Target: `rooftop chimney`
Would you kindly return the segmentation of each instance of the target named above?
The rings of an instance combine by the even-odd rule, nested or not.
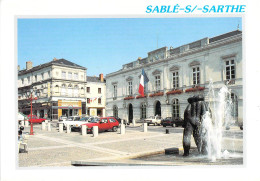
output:
[[[18,65],[17,70],[20,71],[20,65]]]
[[[54,56],[53,61],[59,60],[55,57]]]
[[[99,73],[99,78],[101,82],[104,82],[103,73],[101,73],[100,75]]]
[[[27,61],[26,64],[26,70],[32,69],[33,67],[33,63],[31,61]]]
[[[141,60],[143,58],[139,57],[138,56],[138,60]]]

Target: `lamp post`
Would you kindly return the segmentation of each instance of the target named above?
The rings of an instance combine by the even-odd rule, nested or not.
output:
[[[30,92],[27,92],[27,94],[29,98],[28,99],[30,100],[31,106],[30,120],[31,126],[30,131],[30,135],[34,135],[33,132],[33,125],[32,110],[32,102],[33,100],[37,100],[37,97],[33,97],[33,93],[34,89],[32,88],[31,87]]]

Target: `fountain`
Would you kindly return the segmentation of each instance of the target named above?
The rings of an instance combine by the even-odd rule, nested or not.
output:
[[[191,133],[193,132],[193,136],[198,149],[199,154],[205,155],[209,159],[214,162],[216,159],[227,158],[229,157],[230,153],[226,150],[222,153],[222,146],[223,132],[225,129],[229,129],[229,125],[234,124],[234,120],[232,114],[233,105],[231,97],[231,93],[225,85],[220,89],[216,96],[215,91],[212,81],[211,80],[209,86],[208,99],[208,103],[205,102],[203,97],[197,96],[190,97],[188,100],[189,104],[186,109],[184,113],[185,129],[184,128],[183,138],[184,156],[189,156],[189,150]]]

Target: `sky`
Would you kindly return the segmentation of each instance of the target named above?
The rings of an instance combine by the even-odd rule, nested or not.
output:
[[[232,31],[237,30],[238,26],[242,31],[242,19],[237,16],[232,18],[81,18],[39,19],[18,19],[17,34],[18,32],[18,64],[23,70],[26,66],[26,61],[32,61],[34,66],[46,63],[54,59],[54,57],[58,59],[63,58],[70,61],[87,68],[87,75],[91,76],[95,75],[98,76],[101,72],[105,75],[121,69],[122,65],[137,60],[138,57],[147,57],[147,53],[161,47],[167,46],[178,47],[206,37],[212,37]]]

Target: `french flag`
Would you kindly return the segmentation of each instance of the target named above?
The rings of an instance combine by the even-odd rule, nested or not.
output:
[[[143,68],[142,70],[142,74],[141,75],[139,87],[139,91],[138,91],[143,97],[144,95],[144,89],[145,83],[146,85],[149,81],[149,80]]]

